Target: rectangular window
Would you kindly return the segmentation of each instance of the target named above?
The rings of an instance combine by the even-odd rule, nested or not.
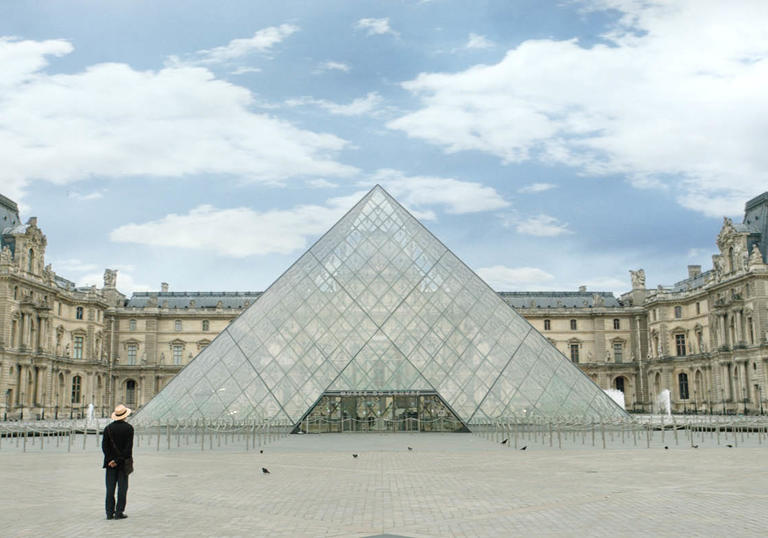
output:
[[[78,307],[80,306],[76,307],[76,319],[78,320],[82,320],[83,318],[83,307]]]
[[[136,363],[137,349],[137,345],[135,344],[128,344],[127,348],[128,362],[129,365],[135,365]]]
[[[686,356],[685,336],[684,334],[675,334],[676,354],[678,356]]]
[[[679,383],[679,391],[681,400],[685,400],[689,399],[688,377],[686,373],[680,373],[678,377]]]
[[[698,302],[696,302],[696,313],[697,315],[701,313],[700,303]]]
[[[614,330],[620,330],[620,318],[619,320],[618,318],[613,320],[613,326]]]
[[[675,306],[674,309],[674,316],[676,319],[680,319],[682,316],[682,307],[680,306]]]
[[[81,376],[76,376],[72,378],[72,384],[71,401],[74,405],[80,403],[81,397]]]
[[[135,319],[130,319],[129,322],[129,330],[131,331],[135,331],[137,327],[137,323]]]
[[[579,362],[579,344],[577,343],[574,343],[570,344],[570,355],[572,362],[577,363]]]
[[[618,342],[613,344],[614,357],[614,361],[617,363],[622,363],[623,361],[623,343]]]
[[[753,324],[752,317],[747,317],[747,327],[749,339],[749,344],[754,344],[754,337]]]
[[[202,323],[202,331],[206,332],[210,330],[210,325],[209,320],[203,320]]]
[[[176,331],[181,331],[182,329],[182,321],[180,320],[175,320],[174,325],[175,332]]]
[[[570,326],[571,330],[577,330],[577,321],[578,320],[572,319],[570,321]]]
[[[544,330],[551,330],[551,320],[547,319],[545,319],[544,322]]]
[[[174,344],[172,350],[173,348],[173,361],[174,365],[180,365],[182,360],[182,355],[183,349],[182,345],[178,344]]]
[[[82,359],[83,355],[83,351],[84,337],[82,336],[74,336],[74,353],[73,358],[78,359]]]

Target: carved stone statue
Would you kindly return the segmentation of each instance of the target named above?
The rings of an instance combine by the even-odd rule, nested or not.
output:
[[[12,260],[12,255],[9,247],[7,245],[2,248],[2,251],[0,251],[0,264],[10,264]]]
[[[106,269],[105,270],[103,278],[104,282],[104,288],[115,288],[116,286],[117,274],[118,270]]]
[[[752,267],[759,266],[763,264],[762,256],[757,244],[754,244],[751,253],[749,257],[749,266]]]
[[[630,270],[631,277],[632,281],[632,289],[645,289],[646,281],[644,269],[639,269],[636,271]]]
[[[745,247],[741,241],[736,241],[733,247],[733,259],[734,267],[731,269],[734,271],[740,270],[744,268],[746,264],[747,258]]]
[[[51,264],[49,264],[44,267],[43,274],[44,278],[48,281],[52,281],[54,276],[53,273]]]
[[[724,257],[721,255],[712,255],[713,265],[718,276],[722,275],[726,272],[725,261]]]

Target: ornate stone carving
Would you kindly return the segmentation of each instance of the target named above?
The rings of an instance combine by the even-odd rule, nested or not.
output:
[[[752,250],[751,255],[750,253],[748,264],[749,262],[749,267],[757,267],[763,265],[764,263],[762,256],[757,244],[754,244]]]
[[[0,264],[10,264],[12,260],[12,254],[8,245],[4,246],[0,252]]]
[[[636,271],[630,270],[631,277],[632,281],[632,289],[645,289],[646,281],[644,269],[641,268]]]
[[[104,274],[103,278],[104,284],[104,288],[116,288],[117,272],[119,271],[106,268]]]

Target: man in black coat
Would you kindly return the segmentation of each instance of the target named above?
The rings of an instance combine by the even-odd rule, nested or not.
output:
[[[102,449],[104,456],[103,466],[106,470],[106,500],[105,504],[107,519],[123,519],[127,517],[124,513],[128,486],[128,474],[126,470],[126,463],[132,466],[132,450],[134,431],[132,426],[124,420],[133,412],[120,403],[115,409],[111,417],[113,421],[103,430]],[[115,504],[114,492],[117,485],[117,504]]]

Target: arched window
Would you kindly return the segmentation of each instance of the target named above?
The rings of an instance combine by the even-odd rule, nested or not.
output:
[[[551,320],[547,319],[545,319],[544,322],[544,330],[551,330]]]
[[[72,381],[71,402],[73,404],[79,404],[81,400],[81,387],[82,381],[80,375],[72,377]]]
[[[621,376],[616,378],[614,382],[615,388],[617,390],[622,391],[620,392],[625,392],[625,381],[624,377],[621,377]]]
[[[613,326],[614,330],[619,330],[620,328],[620,319],[616,318],[614,319],[613,320]]]
[[[31,247],[28,252],[28,272],[33,272],[34,264],[34,251]]]
[[[688,377],[686,373],[681,373],[678,375],[679,391],[681,400],[685,400],[689,399]]]
[[[136,405],[136,383],[133,379],[126,380],[126,405],[129,407]]]
[[[730,248],[729,249],[728,255],[729,261],[729,269],[731,272],[735,270],[734,263],[734,252],[732,247]]]
[[[76,308],[76,319],[78,320],[82,320],[83,318],[83,307],[79,306],[77,307]]]
[[[202,331],[204,331],[205,332],[210,330],[210,324],[209,320],[203,320],[202,323]]]

